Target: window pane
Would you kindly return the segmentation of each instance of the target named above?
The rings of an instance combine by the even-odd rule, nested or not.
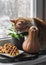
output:
[[[32,10],[34,10],[32,9],[33,7],[32,6],[33,5],[32,2],[33,0],[0,0],[0,30],[1,32],[0,32],[0,38],[7,37],[7,33],[6,33],[7,29],[9,29],[11,25],[11,23],[10,23],[10,19],[16,19],[17,17],[32,17],[33,14],[32,13],[33,11]],[[32,4],[32,5],[31,4]]]

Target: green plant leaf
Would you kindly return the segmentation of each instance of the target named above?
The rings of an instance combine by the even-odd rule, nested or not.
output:
[[[14,30],[10,29],[8,30],[12,31]]]
[[[14,37],[19,40],[19,36],[18,35],[13,33],[9,33],[8,35],[11,35],[9,36]]]
[[[13,26],[12,24],[12,28],[9,29],[9,34],[7,35],[11,35],[9,36],[14,37],[19,40],[20,37],[23,37],[22,33],[18,34],[17,33],[16,29],[13,28]]]
[[[24,35],[20,34],[19,33],[20,37],[24,37],[22,36]]]

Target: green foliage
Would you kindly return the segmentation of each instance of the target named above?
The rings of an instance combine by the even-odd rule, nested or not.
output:
[[[18,35],[17,31],[13,28],[13,26],[12,24],[12,28],[9,29],[9,31],[8,35],[10,35],[10,36],[15,38],[19,40],[20,36],[22,39],[23,37],[22,33],[19,33]]]

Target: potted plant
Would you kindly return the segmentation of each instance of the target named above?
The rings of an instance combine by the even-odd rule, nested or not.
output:
[[[18,33],[13,27],[13,26],[12,24],[12,28],[9,29],[9,31],[8,36],[9,34],[12,38],[14,46],[15,45],[19,48],[17,49],[21,49],[22,51],[22,46],[24,39],[24,37],[22,33]]]

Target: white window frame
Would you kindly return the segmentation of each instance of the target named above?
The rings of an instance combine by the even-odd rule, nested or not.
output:
[[[31,0],[30,9],[30,17],[32,18],[37,16],[37,0]]]
[[[39,18],[43,19],[43,0],[36,0],[36,17],[41,17]]]
[[[31,0],[31,4],[30,7],[31,5],[30,10],[30,17],[33,17],[31,18],[36,17],[41,17],[39,18],[43,19],[43,0]]]

